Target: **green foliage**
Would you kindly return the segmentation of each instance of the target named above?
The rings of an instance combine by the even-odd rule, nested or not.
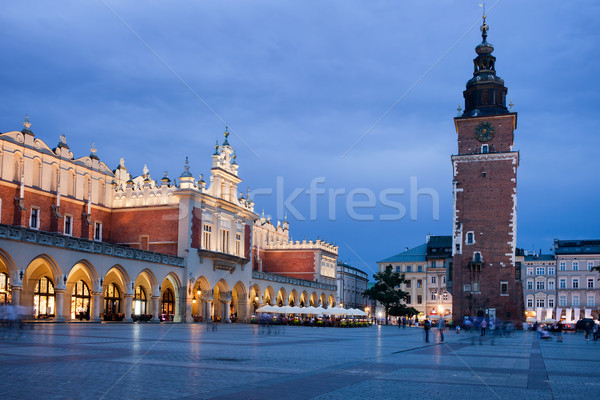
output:
[[[384,307],[386,316],[386,325],[387,323],[387,317],[392,309],[396,312],[390,315],[406,315],[413,310],[418,313],[414,308],[408,307],[401,302],[407,298],[408,293],[399,288],[402,283],[406,283],[405,275],[393,271],[392,265],[388,265],[385,270],[374,275],[376,282],[372,287],[366,290],[363,294],[365,297],[378,302]]]
[[[419,314],[419,311],[413,307],[410,307],[405,304],[398,304],[400,305],[395,305],[391,307],[389,311],[389,315],[394,316],[402,316],[411,317]]]

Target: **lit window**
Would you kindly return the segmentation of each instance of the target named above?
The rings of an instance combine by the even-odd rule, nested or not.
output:
[[[420,280],[417,280],[417,288],[421,288],[422,286],[422,280],[418,279]]]

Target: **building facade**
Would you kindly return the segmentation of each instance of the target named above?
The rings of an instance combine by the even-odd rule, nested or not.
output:
[[[429,293],[427,290],[427,243],[411,248],[406,248],[405,251],[377,262],[379,272],[384,272],[387,266],[391,265],[394,272],[403,273],[408,282],[401,285],[400,289],[409,293],[404,303],[409,306],[414,308],[420,313],[416,316],[420,319],[424,317],[427,313],[428,306],[427,301]],[[382,306],[377,306],[377,315],[383,310]]]
[[[555,315],[563,318],[568,322],[575,322],[582,318],[600,319],[600,273],[592,269],[600,265],[600,240],[554,240],[554,250],[556,258],[556,280],[557,302]]]
[[[502,79],[496,75],[495,64],[496,59],[492,54],[494,47],[486,41],[488,28],[484,18],[481,29],[483,41],[476,48],[473,77],[468,81],[464,92],[465,104],[464,112],[454,119],[458,140],[458,154],[451,157],[453,170],[453,290],[453,316],[456,321],[462,321],[465,316],[485,316],[518,322],[523,320],[523,297],[522,285],[516,277],[517,199],[517,170],[519,163],[519,153],[513,150],[514,131],[517,123],[517,114],[507,109],[506,104],[507,90]]]
[[[0,300],[21,306],[35,318],[107,320],[162,319],[187,322],[212,319],[226,322],[235,319],[245,321],[256,307],[266,303],[335,305],[335,267],[337,247],[321,241],[289,242],[289,224],[285,221],[274,227],[254,212],[254,203],[248,196],[238,192],[238,164],[226,130],[224,143],[215,147],[208,183],[201,174],[198,179],[192,176],[188,159],[178,180],[171,180],[166,173],[160,180],[154,180],[145,166],[141,176],[134,177],[128,172],[123,158],[114,171],[101,161],[94,147],[88,156],[75,158],[63,135],[54,149],[34,135],[27,118],[22,130],[0,134]],[[278,265],[273,271],[261,269],[269,252],[277,252]],[[287,254],[295,266],[293,270],[282,267]],[[312,258],[295,256],[299,252],[312,254]]]
[[[427,235],[427,242],[426,256],[427,266],[427,276],[426,280],[427,296],[427,311],[428,315],[434,314],[446,316],[452,315],[452,295],[448,288],[447,272],[452,269],[453,256],[452,258],[452,236],[437,236]]]
[[[521,273],[523,284],[523,291],[525,314],[526,318],[535,318],[541,321],[547,318],[555,318],[555,313],[557,304],[556,291],[556,260],[554,254],[533,254],[524,256],[521,262]]]
[[[357,308],[363,310],[370,305],[368,300],[363,294],[367,287],[369,280],[368,274],[361,270],[340,261],[338,261],[336,277],[337,281],[337,304],[346,308]]]

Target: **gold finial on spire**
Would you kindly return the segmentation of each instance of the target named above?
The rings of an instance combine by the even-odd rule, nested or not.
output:
[[[487,31],[489,30],[489,26],[486,23],[486,16],[485,3],[483,2],[478,4],[480,5],[478,6],[482,7],[483,10],[482,21],[483,19],[482,24],[480,28],[482,33],[483,39],[485,40],[487,36]]]
[[[515,111],[513,110],[514,104],[512,98],[511,99],[509,105],[510,109],[510,113],[511,112]]]
[[[462,114],[462,108],[460,102],[457,109],[458,115],[459,116],[463,115]]]

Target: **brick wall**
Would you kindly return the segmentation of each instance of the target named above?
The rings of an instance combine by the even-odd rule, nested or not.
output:
[[[260,254],[262,261],[262,271],[274,273],[291,277],[308,280],[314,280],[316,275],[315,272],[315,251],[307,250],[261,250]]]
[[[194,248],[199,249],[201,248],[202,228],[201,209],[194,207],[192,211],[192,215],[191,238],[191,247]]]
[[[149,246],[148,250],[173,255],[177,255],[178,225],[179,210],[177,206],[166,206],[160,207],[137,208],[120,210],[113,210],[111,217],[111,224],[112,228],[110,239],[112,243],[129,245],[134,248],[139,248],[140,236],[145,235],[149,236]]]

